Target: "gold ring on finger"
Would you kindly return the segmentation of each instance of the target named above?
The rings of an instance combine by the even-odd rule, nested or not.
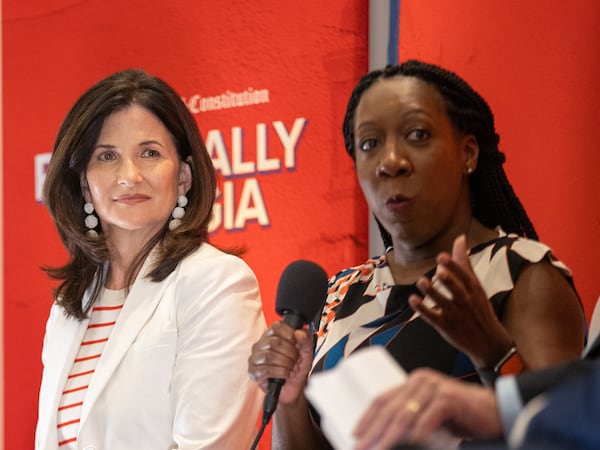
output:
[[[421,405],[418,401],[414,400],[409,400],[405,405],[405,409],[410,412],[412,413],[416,413],[421,409]]]

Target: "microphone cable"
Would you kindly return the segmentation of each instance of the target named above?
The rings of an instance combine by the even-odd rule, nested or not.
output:
[[[276,379],[272,379],[269,385],[269,389],[264,400],[261,424],[253,443],[250,450],[256,450],[259,442],[276,408],[279,394],[285,380]]]

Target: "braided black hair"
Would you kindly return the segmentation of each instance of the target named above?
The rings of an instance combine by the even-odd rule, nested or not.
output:
[[[526,212],[507,178],[503,168],[505,157],[498,147],[499,137],[495,130],[493,114],[485,100],[462,79],[454,73],[437,66],[416,60],[410,60],[396,66],[388,66],[382,70],[374,70],[363,76],[353,91],[349,100],[343,124],[343,131],[346,150],[355,161],[354,115],[363,93],[378,79],[396,76],[410,76],[418,78],[435,87],[441,94],[445,102],[448,115],[454,127],[462,133],[475,135],[479,148],[478,165],[469,178],[472,211],[474,216],[483,224],[490,228],[501,226],[504,231],[537,240],[538,236]],[[378,220],[377,221],[386,248],[391,245],[391,237]]]

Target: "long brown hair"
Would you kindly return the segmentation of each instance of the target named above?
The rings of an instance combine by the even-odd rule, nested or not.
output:
[[[146,108],[159,118],[172,135],[181,161],[190,165],[192,174],[191,187],[187,194],[188,202],[182,224],[172,232],[168,228],[168,219],[163,227],[138,254],[127,275],[128,286],[132,283],[135,275],[152,249],[157,247],[157,257],[148,277],[154,281],[162,281],[173,271],[179,262],[206,241],[215,197],[216,181],[213,165],[193,117],[176,91],[163,81],[140,70],[131,69],[117,72],[95,84],[79,98],[68,113],[58,132],[44,185],[44,199],[62,241],[69,253],[69,261],[61,267],[45,267],[46,274],[60,282],[54,293],[56,301],[64,308],[67,315],[80,319],[84,318],[100,294],[108,269],[108,249],[99,224],[99,236],[91,237],[86,234],[84,204],[80,182],[84,175],[106,117],[133,104]],[[84,310],[82,300],[87,289],[91,289],[91,297]]]

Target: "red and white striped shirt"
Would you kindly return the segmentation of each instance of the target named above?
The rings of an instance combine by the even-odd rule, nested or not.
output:
[[[59,405],[57,418],[58,446],[63,450],[77,449],[77,440],[82,406],[86,392],[106,343],[125,301],[125,291],[104,289],[100,297],[92,309],[88,326],[80,347],[65,385]]]

